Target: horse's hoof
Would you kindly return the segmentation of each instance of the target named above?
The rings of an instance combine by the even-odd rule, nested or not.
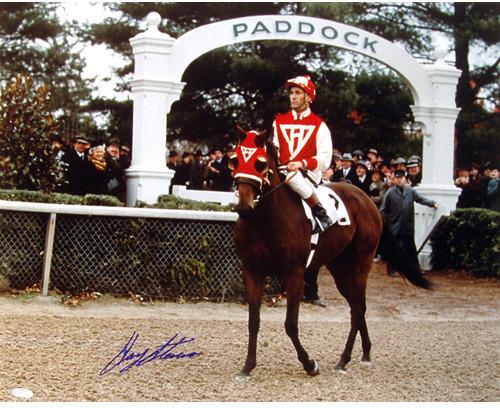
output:
[[[236,380],[242,382],[242,381],[246,381],[250,379],[250,374],[242,370],[238,372],[235,377]]]
[[[336,369],[337,373],[344,375],[347,375],[347,370],[344,368],[336,368],[335,371]]]
[[[319,366],[315,360],[312,360],[314,364],[314,366],[312,370],[306,371],[309,376],[315,376],[319,374]]]
[[[360,362],[361,366],[365,367],[366,368],[371,368],[372,366],[372,362],[369,360],[361,360]]]
[[[335,370],[339,373],[345,375],[347,374],[347,369],[346,371],[345,365],[339,363],[339,364],[336,365]]]

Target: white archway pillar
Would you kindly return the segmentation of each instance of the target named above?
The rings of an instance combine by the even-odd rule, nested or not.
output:
[[[439,214],[447,215],[456,208],[456,204],[460,191],[454,184],[454,145],[455,123],[460,109],[456,108],[455,101],[456,88],[460,74],[460,71],[444,62],[444,54],[437,56],[437,63],[423,67],[427,72],[432,88],[433,97],[431,106],[411,106],[415,120],[421,124],[423,129],[422,182],[416,189],[422,195],[436,201],[440,204]],[[427,207],[417,205],[416,216],[415,240],[418,248],[423,241],[431,226],[437,219],[435,211]],[[419,256],[422,267],[426,269],[430,268],[430,257],[431,249],[428,244],[422,251]]]
[[[127,172],[127,204],[132,205],[138,200],[154,203],[158,196],[168,192],[172,172],[167,169],[165,157],[167,115],[173,102],[178,100],[185,84],[181,80],[183,73],[190,63],[203,54],[219,47],[249,41],[272,40],[291,40],[325,44],[359,53],[382,62],[399,73],[410,89],[414,100],[412,108],[416,121],[421,122],[424,128],[423,155],[423,181],[418,191],[442,204],[442,211],[447,213],[455,208],[459,191],[453,184],[454,126],[458,111],[455,105],[455,92],[460,71],[444,63],[444,54],[432,65],[421,65],[399,46],[373,34],[357,28],[329,20],[303,16],[250,16],[217,22],[196,28],[175,39],[157,29],[161,19],[158,13],[150,13],[147,18],[148,30],[131,39],[135,60],[134,78],[131,82],[134,101],[133,150],[131,167]],[[416,226],[416,243],[428,228],[418,219]]]
[[[134,79],[130,82],[134,100],[133,113],[133,127],[132,160],[130,168],[126,170],[127,184],[127,206],[134,206],[137,200],[155,204],[159,195],[168,194],[170,182],[175,172],[166,167],[166,145],[167,115],[170,110],[172,103],[179,99],[185,84],[181,82],[170,81],[165,79],[169,64],[170,52],[176,40],[157,29],[162,17],[157,13],[150,13],[147,18],[148,28],[145,32],[141,33],[130,39],[134,55],[135,68],[134,73]]]

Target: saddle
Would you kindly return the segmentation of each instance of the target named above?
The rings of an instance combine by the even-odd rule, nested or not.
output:
[[[337,222],[341,226],[345,226],[351,224],[348,212],[344,203],[338,194],[329,188],[320,185],[319,187],[314,189],[322,205],[334,223]],[[307,217],[310,221],[313,228],[314,229],[316,221],[312,215],[312,211],[308,204],[303,199],[302,202],[304,210]]]
[[[329,188],[320,185],[316,188],[314,190],[318,197],[320,202],[333,222],[341,226],[351,225],[350,218],[345,205],[339,195]],[[311,262],[315,252],[316,247],[319,237],[319,233],[311,234],[311,252],[308,258],[306,269]],[[315,227],[316,221],[312,214],[312,211],[309,205],[303,199],[302,202],[305,214],[311,223],[312,231]]]

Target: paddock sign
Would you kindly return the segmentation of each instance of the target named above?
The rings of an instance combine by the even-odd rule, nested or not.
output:
[[[257,40],[274,35],[278,35],[281,37],[289,35],[291,40],[297,41],[297,37],[303,37],[304,41],[319,42],[323,43],[373,54],[377,55],[377,45],[378,41],[375,37],[371,38],[366,32],[359,32],[345,29],[345,25],[337,24],[333,21],[329,21],[325,24],[314,22],[299,20],[292,22],[288,20],[275,19],[270,21],[258,20],[250,23],[244,22],[236,23],[232,25],[232,35],[235,41],[246,41]]]

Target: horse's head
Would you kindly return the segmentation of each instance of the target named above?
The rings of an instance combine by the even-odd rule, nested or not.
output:
[[[254,209],[257,196],[261,193],[265,184],[270,184],[267,178],[270,162],[269,150],[267,144],[267,131],[258,132],[253,130],[245,131],[238,126],[236,126],[243,137],[235,150],[234,154],[229,161],[229,166],[233,172],[239,198],[236,210],[241,218],[247,218]]]

